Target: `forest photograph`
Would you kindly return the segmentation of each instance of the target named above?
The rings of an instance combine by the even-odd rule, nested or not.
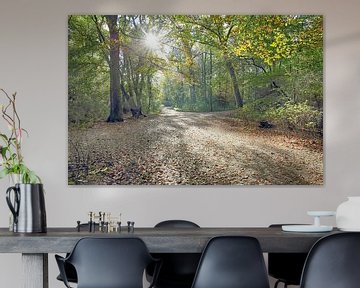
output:
[[[68,185],[324,185],[323,119],[323,17],[319,15],[68,15]]]

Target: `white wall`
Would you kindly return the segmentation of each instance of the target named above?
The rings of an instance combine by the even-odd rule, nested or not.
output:
[[[360,135],[359,131],[360,117],[359,83],[360,79],[360,23],[359,18],[360,4],[359,0],[272,0],[221,0],[180,0],[132,0],[0,0],[0,87],[18,92],[18,103],[23,125],[31,133],[24,145],[24,152],[27,162],[42,178],[46,188],[48,226],[74,226],[77,219],[86,220],[87,210],[103,210],[123,213],[125,220],[134,220],[137,226],[151,226],[165,218],[185,218],[193,220],[203,226],[265,226],[277,222],[308,222],[312,220],[306,215],[306,210],[332,210],[349,195],[360,195],[358,184],[360,173]],[[323,187],[292,186],[252,187],[196,186],[172,187],[147,186],[91,187],[67,187],[67,14],[91,14],[89,13],[150,14],[175,13],[193,14],[197,13],[228,14],[323,14],[325,19],[325,183]],[[0,259],[0,271],[1,287],[20,287],[20,256],[1,254]],[[7,180],[1,180],[0,186],[3,196],[0,202],[0,226],[8,225],[8,209],[5,203],[5,189],[8,185]],[[50,287],[63,287],[54,280],[56,273],[54,259],[50,255]],[[327,222],[334,225],[334,219]]]

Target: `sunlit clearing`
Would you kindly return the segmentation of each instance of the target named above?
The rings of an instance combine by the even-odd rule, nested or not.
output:
[[[145,40],[145,44],[149,49],[154,50],[159,50],[160,48],[160,40],[158,35],[151,33],[146,33]]]

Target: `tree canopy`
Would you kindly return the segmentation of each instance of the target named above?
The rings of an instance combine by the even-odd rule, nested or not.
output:
[[[69,125],[76,125],[100,120],[121,121],[131,108],[139,107],[147,114],[158,114],[162,105],[185,111],[198,111],[205,112],[238,109],[238,116],[250,121],[268,120],[292,129],[322,130],[323,88],[323,16],[312,15],[148,15],[74,15],[68,17],[68,72]]]

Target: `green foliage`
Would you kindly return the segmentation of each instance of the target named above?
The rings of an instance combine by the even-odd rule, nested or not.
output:
[[[300,103],[294,103],[288,100],[282,107],[276,108],[272,108],[267,111],[265,115],[270,119],[279,124],[292,129],[312,131],[313,132],[319,132],[322,128],[322,112],[310,106],[307,101]]]
[[[8,133],[0,133],[0,168],[1,166],[0,175],[0,180],[8,175],[13,175],[15,174],[20,176],[22,183],[41,183],[41,179],[25,165],[21,150],[22,146],[22,142],[24,134],[28,134],[26,130],[21,127],[20,117],[17,111],[16,102],[16,93],[10,95],[1,88],[0,91],[6,100],[5,104],[1,104],[1,116],[7,125],[9,130]]]
[[[20,164],[6,165],[2,165],[5,167],[0,171],[0,179],[2,179],[9,175],[20,175],[20,179],[21,183],[32,184],[41,183],[41,181],[40,177],[36,175],[34,171],[31,170],[26,166],[22,163]]]
[[[300,16],[296,15],[292,16],[276,15],[265,15],[261,16],[244,16],[239,23],[239,28],[243,37],[237,39],[238,45],[234,48],[234,52],[239,56],[252,57],[258,58],[268,65],[271,66],[280,60],[289,59],[296,53],[303,49],[310,48],[322,47],[322,18],[319,16]]]
[[[280,97],[265,97],[263,98],[262,98],[246,102],[242,108],[238,110],[237,115],[238,117],[250,122],[257,122],[263,120],[267,118],[270,120],[269,116],[270,116],[269,112],[272,111],[273,107],[277,107],[283,104],[283,99]],[[273,117],[270,118],[273,119]]]
[[[121,83],[125,89],[127,95],[120,95],[124,108],[139,106],[148,114],[159,112],[163,104],[184,111],[216,111],[234,109],[239,103],[239,96],[245,104],[239,111],[240,117],[252,121],[259,121],[265,118],[276,122],[281,126],[296,129],[317,129],[321,120],[323,101],[323,25],[321,16],[313,15],[260,15],[256,16],[242,15],[122,15],[118,17],[119,34]],[[109,51],[109,33],[103,16],[69,16],[69,125],[80,125],[106,118],[109,108],[110,76],[108,59]],[[148,36],[152,42],[149,46]]]
[[[69,37],[68,46],[69,52],[68,83],[69,125],[88,125],[96,121],[105,120],[109,112],[110,80],[109,57],[109,32],[106,28],[106,22],[103,16],[69,16]],[[154,78],[160,67],[164,66],[164,60],[148,48],[144,49],[144,32],[150,32],[157,19],[151,16],[137,15],[120,15],[118,24],[120,29],[119,44],[121,52],[120,63],[121,82],[129,98],[125,98],[119,90],[123,105],[128,111],[132,107],[141,106],[145,113],[158,113],[162,102],[159,98],[159,89],[154,83],[150,90],[147,86],[147,77]]]
[[[237,117],[250,122],[258,122],[263,120],[267,120],[279,127],[287,129],[317,133],[322,132],[322,112],[309,105],[307,101],[300,103],[295,103],[291,101],[286,101],[282,98],[267,97],[245,103],[243,107],[237,111]]]
[[[95,121],[106,117],[108,106],[109,77],[105,75],[110,72],[104,61],[104,46],[99,40],[93,16],[69,16],[69,23],[68,60],[68,119],[70,125],[77,125]]]
[[[234,50],[237,55],[255,57],[260,59],[265,63],[270,66],[275,62],[281,59],[290,58],[295,48],[296,44],[290,29],[286,27],[290,25],[292,18],[285,16],[274,16],[267,15],[263,16],[248,16],[243,19],[241,28],[244,36],[240,41],[238,45]]]

